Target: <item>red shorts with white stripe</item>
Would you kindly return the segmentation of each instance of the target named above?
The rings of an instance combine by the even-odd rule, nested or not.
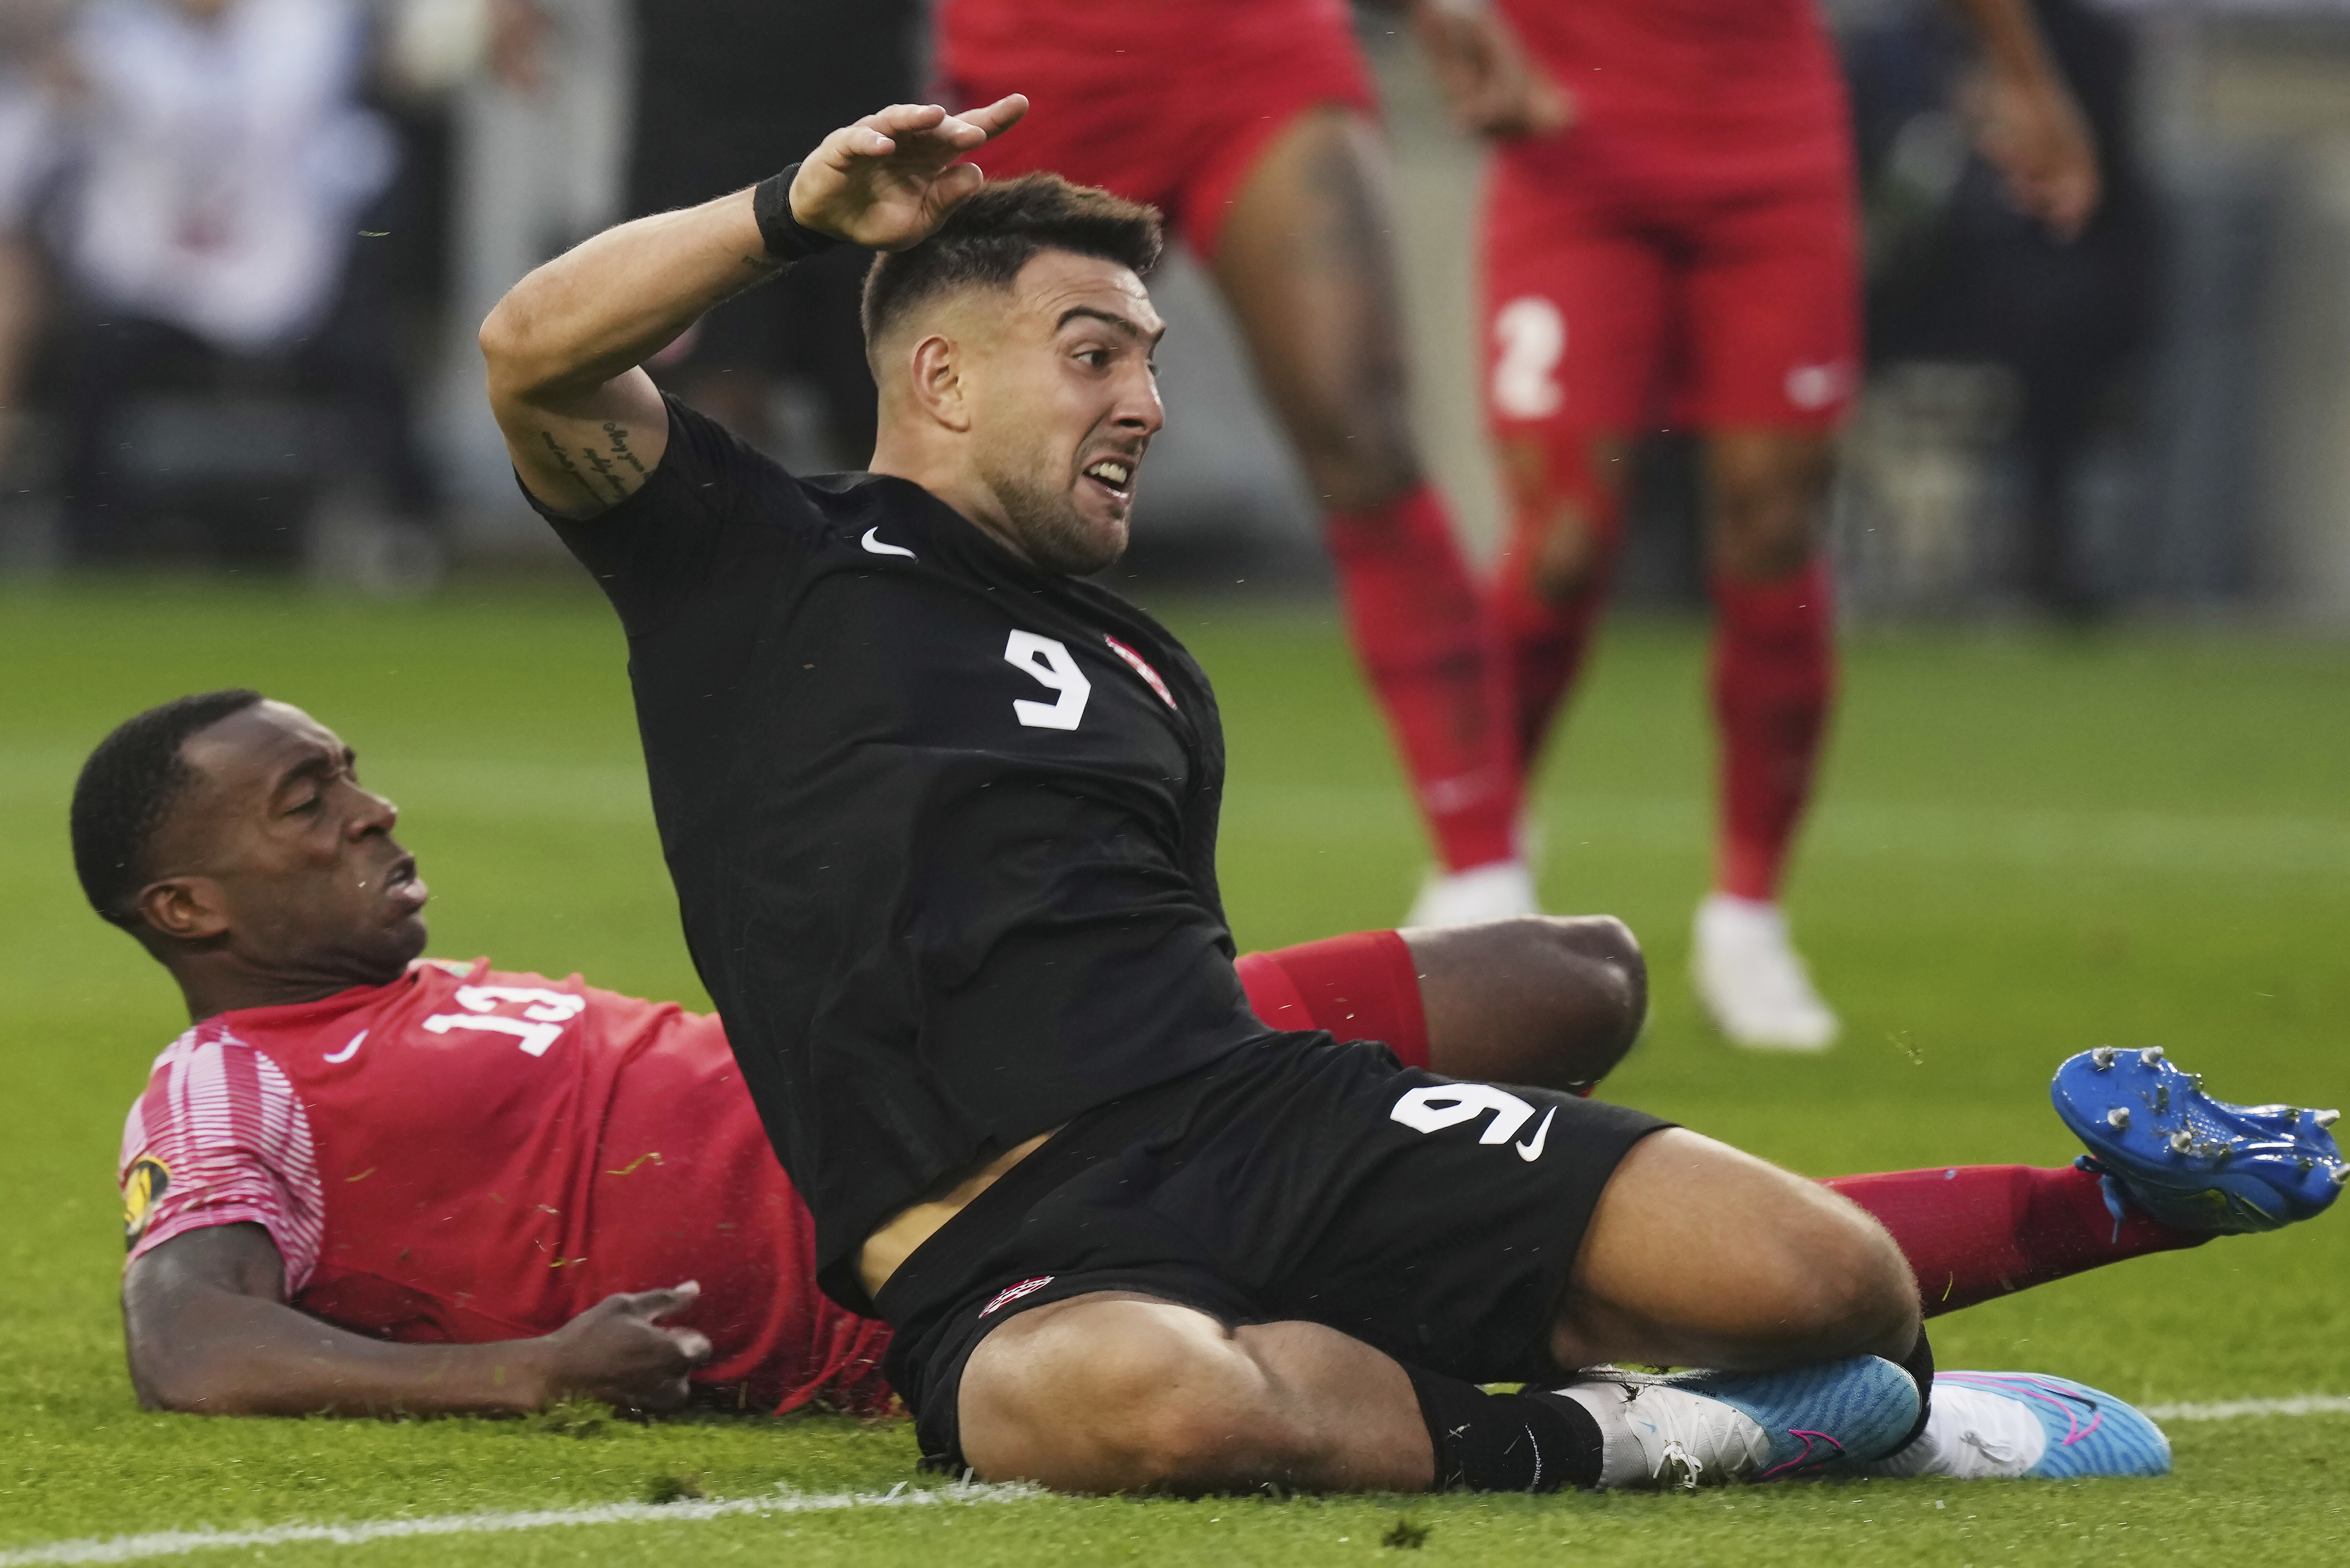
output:
[[[1198,254],[1212,255],[1230,207],[1266,144],[1304,112],[1331,105],[1373,113],[1377,97],[1344,0],[942,0],[937,14],[937,62],[941,99],[951,109],[972,108],[1019,91],[1032,102],[1026,119],[974,158],[992,179],[1044,170],[1158,207]]]
[[[1850,173],[1841,168],[1748,188],[1641,186],[1579,180],[1558,165],[1504,156],[1494,158],[1482,215],[1487,413],[1499,435],[1638,433],[1659,427],[1826,430],[1839,421],[1858,382],[1861,342],[1857,212]]]

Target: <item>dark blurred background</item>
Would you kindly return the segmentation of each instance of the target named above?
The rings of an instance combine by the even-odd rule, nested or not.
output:
[[[804,152],[827,129],[923,83],[924,0],[0,0],[0,576],[167,567],[300,574],[327,588],[389,596],[429,591],[449,574],[567,569],[551,539],[519,503],[480,395],[473,326],[524,270],[609,222],[739,188]],[[1846,437],[1833,525],[1846,614],[1858,618],[2224,614],[2350,623],[2350,0],[2038,0],[2042,24],[2102,143],[2107,199],[2090,232],[2063,246],[2010,210],[1962,129],[1968,49],[1939,0],[1825,0],[1850,75],[1868,225],[1870,379]],[[1180,257],[1160,281],[1171,421],[1146,489],[1134,570],[1190,584],[1313,584],[1322,572],[1311,511],[1210,293]],[[1448,128],[1406,27],[1391,10],[1365,9],[1399,160],[1422,414],[1436,465],[1483,550],[1499,510],[1476,403],[1471,255],[1478,149]],[[678,390],[804,470],[858,466],[869,450],[872,413],[853,317],[859,258],[839,253],[712,316],[657,367]],[[1683,444],[1660,431],[1644,452],[1627,591],[1653,604],[1698,599],[1695,493]]]

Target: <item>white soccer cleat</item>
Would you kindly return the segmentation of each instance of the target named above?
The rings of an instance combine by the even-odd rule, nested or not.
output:
[[[2124,1401],[2073,1380],[2038,1374],[1959,1371],[1936,1374],[1929,1421],[1916,1441],[1887,1458],[1856,1467],[1862,1475],[1895,1479],[1924,1476],[1955,1480],[2016,1479],[2074,1480],[2088,1477],[2151,1477],[2168,1474],[2173,1465],[2168,1440],[2153,1421]]]
[[[1906,1370],[1877,1356],[1863,1356],[1766,1374],[1686,1373],[1665,1378],[1596,1367],[1555,1395],[1584,1406],[1600,1429],[1603,1448],[1600,1484],[1603,1488],[1680,1489],[1789,1478],[1880,1457],[1898,1445],[1916,1424],[1919,1405],[1916,1384]]]
[[[1531,867],[1522,860],[1494,862],[1461,871],[1444,873],[1430,869],[1404,924],[1413,927],[1451,927],[1541,912]]]
[[[1832,1045],[1840,1033],[1839,1020],[1814,991],[1803,961],[1794,950],[1783,914],[1775,904],[1715,893],[1702,900],[1696,916],[1692,958],[1693,981],[1700,1001],[1721,1032],[1735,1044],[1756,1049],[1815,1052]]]

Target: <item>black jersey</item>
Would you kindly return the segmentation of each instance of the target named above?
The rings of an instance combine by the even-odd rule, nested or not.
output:
[[[1195,1070],[1271,1032],[1248,1011],[1217,888],[1213,855],[1224,763],[1220,720],[1207,679],[1173,637],[1138,609],[1092,584],[1036,573],[920,485],[884,476],[798,480],[674,400],[665,458],[636,494],[591,520],[549,520],[605,588],[622,618],[655,814],[693,960],[720,1012],[769,1137],[816,1218],[821,1284],[844,1305],[867,1309],[854,1263],[866,1237],[944,1176],[1111,1099]]]

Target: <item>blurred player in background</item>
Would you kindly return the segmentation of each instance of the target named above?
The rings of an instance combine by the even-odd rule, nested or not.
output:
[[[988,148],[983,165],[992,179],[1043,169],[1157,206],[1215,278],[1250,348],[1260,381],[1290,435],[1317,498],[1355,651],[1392,731],[1440,863],[1409,917],[1412,924],[1449,923],[1532,911],[1536,894],[1518,841],[1520,776],[1498,647],[1454,535],[1450,510],[1425,473],[1409,419],[1387,162],[1370,78],[1346,0],[1181,0],[1108,5],[1094,0],[942,0],[937,10],[937,66],[949,107],[988,103],[1016,88],[1032,98],[1027,119]]]
[[[1530,769],[1577,673],[1621,546],[1623,487],[1633,441],[1662,422],[1700,432],[1704,442],[1711,584],[1717,617],[1711,684],[1721,738],[1721,809],[1713,889],[1698,910],[1693,961],[1700,997],[1729,1039],[1751,1046],[1816,1051],[1839,1032],[1793,946],[1778,900],[1787,857],[1809,794],[1835,685],[1830,570],[1819,543],[1835,430],[1858,384],[1860,293],[1853,156],[1845,86],[1814,0],[1419,0],[1415,16],[1461,123],[1495,140],[1482,220],[1488,410],[1513,501],[1513,527],[1495,598],[1511,674],[1518,760]],[[2012,199],[2062,238],[2080,231],[2098,202],[2098,166],[2079,113],[2051,65],[2025,0],[1958,0],[1979,31],[1987,57],[1973,104],[1982,151],[2003,172]]]
[[[635,126],[628,169],[625,216],[639,216],[692,205],[758,182],[874,105],[912,96],[922,16],[919,0],[636,0]],[[825,452],[819,466],[860,469],[871,454],[875,437],[874,392],[857,317],[865,255],[845,251],[812,260],[772,286],[744,293],[712,313],[654,366],[663,383],[755,446],[773,452],[789,433],[776,426],[774,402],[781,378],[796,377],[820,394]]]
[[[27,378],[48,306],[47,281],[32,232],[40,195],[55,171],[57,157],[54,95],[64,67],[57,50],[67,19],[64,0],[10,0],[0,7],[0,474],[5,472],[12,453]]]

